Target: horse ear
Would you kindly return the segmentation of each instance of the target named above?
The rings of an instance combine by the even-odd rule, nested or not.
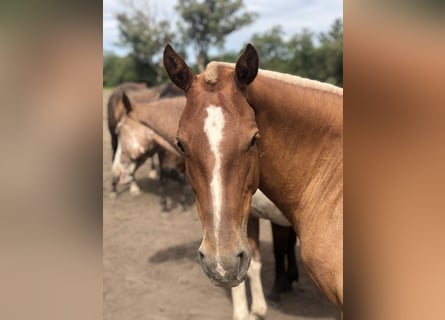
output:
[[[193,73],[185,62],[174,50],[170,44],[167,44],[165,48],[163,57],[164,65],[169,76],[173,83],[180,88],[185,92],[189,89],[194,78],[194,74]]]
[[[133,108],[132,107],[131,101],[130,100],[126,94],[125,91],[122,95],[122,101],[123,103],[127,114],[131,112]]]
[[[243,53],[239,58],[236,64],[235,70],[237,79],[239,84],[244,87],[250,84],[255,78],[257,74],[259,65],[259,57],[257,52],[253,45],[249,43]]]

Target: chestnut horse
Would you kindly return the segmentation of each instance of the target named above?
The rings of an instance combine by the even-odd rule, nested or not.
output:
[[[130,175],[127,171],[136,166],[139,162],[155,152],[159,152],[165,148],[169,148],[168,154],[172,157],[178,171],[184,170],[184,158],[171,150],[177,148],[174,142],[180,116],[185,106],[185,98],[181,97],[161,100],[150,103],[133,103],[123,94],[122,103],[125,107],[126,112],[118,126],[119,140],[119,146],[117,150],[114,164],[119,168],[124,176]],[[261,258],[259,248],[259,218],[264,218],[271,221],[274,246],[275,266],[275,280],[271,295],[274,300],[279,300],[280,293],[290,290],[292,282],[298,280],[298,271],[295,258],[295,249],[296,237],[294,231],[289,229],[290,223],[267,197],[258,190],[253,198],[252,215],[249,220],[247,233],[248,241],[253,257],[249,272],[250,285],[252,296],[251,314],[258,318],[264,317],[267,311],[267,305],[265,300],[260,276],[261,264]],[[239,286],[232,288],[233,312],[233,319],[247,319],[249,312],[246,296],[246,289],[243,282]],[[124,159],[131,159],[132,165],[118,162]],[[285,271],[285,260],[286,256],[288,261]]]
[[[302,261],[309,275],[329,300],[343,311],[343,89],[334,86],[294,76],[258,69],[259,57],[254,47],[250,43],[235,64],[210,63],[202,74],[195,75],[180,56],[168,44],[164,51],[164,65],[171,80],[185,92],[187,101],[179,123],[176,142],[184,154],[188,180],[196,194],[198,212],[203,228],[203,239],[199,249],[200,262],[204,271],[212,282],[219,286],[232,287],[238,285],[243,279],[249,267],[251,255],[247,241],[246,232],[252,196],[258,187],[270,198],[289,220],[300,239]]]

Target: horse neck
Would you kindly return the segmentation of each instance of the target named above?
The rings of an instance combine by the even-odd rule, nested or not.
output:
[[[144,104],[136,104],[133,114],[136,119],[149,127],[168,142],[173,148],[178,126],[179,120],[185,105],[185,97],[178,97],[180,98],[163,99],[152,103]]]
[[[306,215],[313,216],[315,211],[321,211],[314,204],[319,205],[321,200],[326,206],[338,206],[340,188],[336,185],[342,180],[342,143],[343,139],[342,110],[342,90],[331,87],[318,88],[316,83],[306,83],[311,86],[298,85],[266,77],[259,74],[253,83],[248,87],[247,96],[249,103],[255,111],[255,115],[261,138],[258,142],[261,175],[260,188],[281,210],[298,230]]]

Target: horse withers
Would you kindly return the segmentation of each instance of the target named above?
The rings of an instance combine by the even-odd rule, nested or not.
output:
[[[243,279],[248,269],[251,257],[246,237],[251,198],[258,187],[273,201],[291,223],[300,240],[302,260],[309,275],[330,301],[343,309],[343,123],[342,114],[343,90],[335,86],[293,76],[258,69],[259,57],[254,47],[250,43],[235,64],[210,63],[202,74],[195,75],[180,56],[168,44],[164,51],[164,65],[171,80],[186,93],[187,102],[179,123],[177,137],[178,145],[184,153],[188,179],[196,194],[198,211],[203,227],[204,236],[199,251],[202,268],[212,282],[221,286],[230,287],[238,285]]]

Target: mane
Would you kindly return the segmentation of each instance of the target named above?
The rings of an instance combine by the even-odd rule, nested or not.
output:
[[[289,74],[281,73],[267,70],[259,69],[258,72],[260,75],[264,77],[281,81],[298,86],[332,93],[339,95],[343,95],[343,89],[331,84],[309,79]],[[207,66],[204,72],[204,81],[210,84],[215,84],[218,79],[218,71],[219,67],[225,67],[233,69],[235,68],[235,63],[219,62],[210,62]]]

